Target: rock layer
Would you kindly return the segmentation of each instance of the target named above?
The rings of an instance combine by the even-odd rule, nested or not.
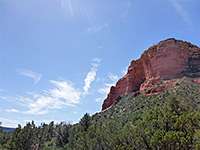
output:
[[[167,80],[171,80],[171,79],[183,76],[200,77],[200,48],[188,42],[177,40],[172,38],[160,42],[152,46],[142,54],[140,59],[132,61],[128,69],[127,74],[118,81],[115,87],[112,86],[109,93],[102,106],[102,111],[116,104],[119,100],[121,95],[125,94],[129,94],[136,91],[142,92],[146,89],[151,89],[153,85],[160,81]]]

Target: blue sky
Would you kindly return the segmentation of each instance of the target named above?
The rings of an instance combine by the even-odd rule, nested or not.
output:
[[[64,121],[73,123],[78,122],[81,117],[87,112],[93,114],[101,110],[102,103],[109,91],[109,87],[125,74],[131,60],[139,58],[142,52],[152,45],[162,40],[173,37],[179,39],[187,41],[200,46],[200,0],[91,0],[0,0],[0,121],[2,121],[4,126],[15,127],[19,124],[24,125],[27,121],[34,120],[38,125],[42,122],[49,122],[53,119],[55,122]]]

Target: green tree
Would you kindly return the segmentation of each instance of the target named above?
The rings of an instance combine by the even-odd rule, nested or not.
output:
[[[73,126],[70,133],[69,138],[69,142],[66,146],[66,149],[88,149],[87,136],[87,131],[89,127],[90,127],[92,123],[91,122],[92,120],[88,113],[86,113],[81,119],[78,124],[74,125]]]
[[[194,149],[195,146],[198,146],[198,142],[197,138],[195,138],[196,133],[200,128],[199,124],[200,118],[200,117],[199,113],[190,113],[188,109],[184,109],[184,108],[181,103],[181,100],[173,95],[170,95],[167,102],[165,107],[163,109],[159,108],[155,108],[154,110],[150,110],[143,120],[140,122],[136,128],[136,132],[138,137],[141,137],[139,142],[142,142],[141,147],[143,149],[162,149],[166,150],[171,149]]]
[[[12,139],[13,145],[12,143],[11,149],[16,150],[25,150],[32,149],[32,148],[35,144],[35,130],[34,132],[35,125],[33,121],[32,122],[31,124],[30,122],[26,124],[26,125],[22,130],[20,125],[15,131],[13,137],[13,141]]]
[[[91,118],[89,114],[87,112],[81,119],[79,123],[80,125],[80,130],[83,131],[87,131],[87,130],[91,124]]]
[[[3,131],[3,129],[1,125],[2,125],[2,122],[0,122],[0,135]]]
[[[37,143],[36,141],[36,144],[33,146],[39,150],[44,148],[45,147],[45,143],[47,140],[48,125],[44,123],[42,123],[40,127],[39,125],[39,127],[35,129],[36,139]]]
[[[20,133],[22,129],[21,125],[18,125],[18,126],[14,131],[12,135],[11,141],[10,150],[19,150],[19,148],[20,144],[18,143],[20,136],[19,138],[19,133]]]
[[[56,125],[55,131],[56,135],[56,146],[59,147],[64,147],[69,141],[70,129],[71,131],[72,126],[71,124],[67,124],[64,122],[59,123],[61,124]]]

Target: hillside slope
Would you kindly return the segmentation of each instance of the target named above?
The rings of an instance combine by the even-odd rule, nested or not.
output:
[[[153,86],[151,90],[147,90],[143,93],[137,95],[137,91],[129,94],[124,94],[121,98],[117,104],[107,110],[104,111],[95,115],[94,118],[98,123],[102,123],[109,120],[114,120],[120,122],[126,123],[130,120],[136,115],[138,114],[142,116],[145,116],[149,110],[154,108],[157,107],[163,108],[165,104],[166,100],[170,94],[173,94],[180,99],[181,103],[187,108],[195,112],[199,111],[200,101],[200,78],[181,77],[176,79],[169,80],[166,82],[159,82]],[[167,86],[165,86],[170,84],[172,86],[168,87]],[[165,89],[162,88],[164,87]]]

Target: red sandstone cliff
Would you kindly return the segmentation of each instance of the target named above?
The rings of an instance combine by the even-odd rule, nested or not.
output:
[[[115,87],[111,87],[110,92],[104,102],[102,106],[102,111],[114,105],[118,102],[121,95],[125,94],[129,94],[136,91],[142,92],[145,89],[150,89],[156,83],[162,80],[168,80],[182,76],[200,77],[200,48],[190,43],[175,39],[171,38],[160,42],[152,46],[142,54],[140,59],[132,61],[128,69],[127,74],[118,81]]]

